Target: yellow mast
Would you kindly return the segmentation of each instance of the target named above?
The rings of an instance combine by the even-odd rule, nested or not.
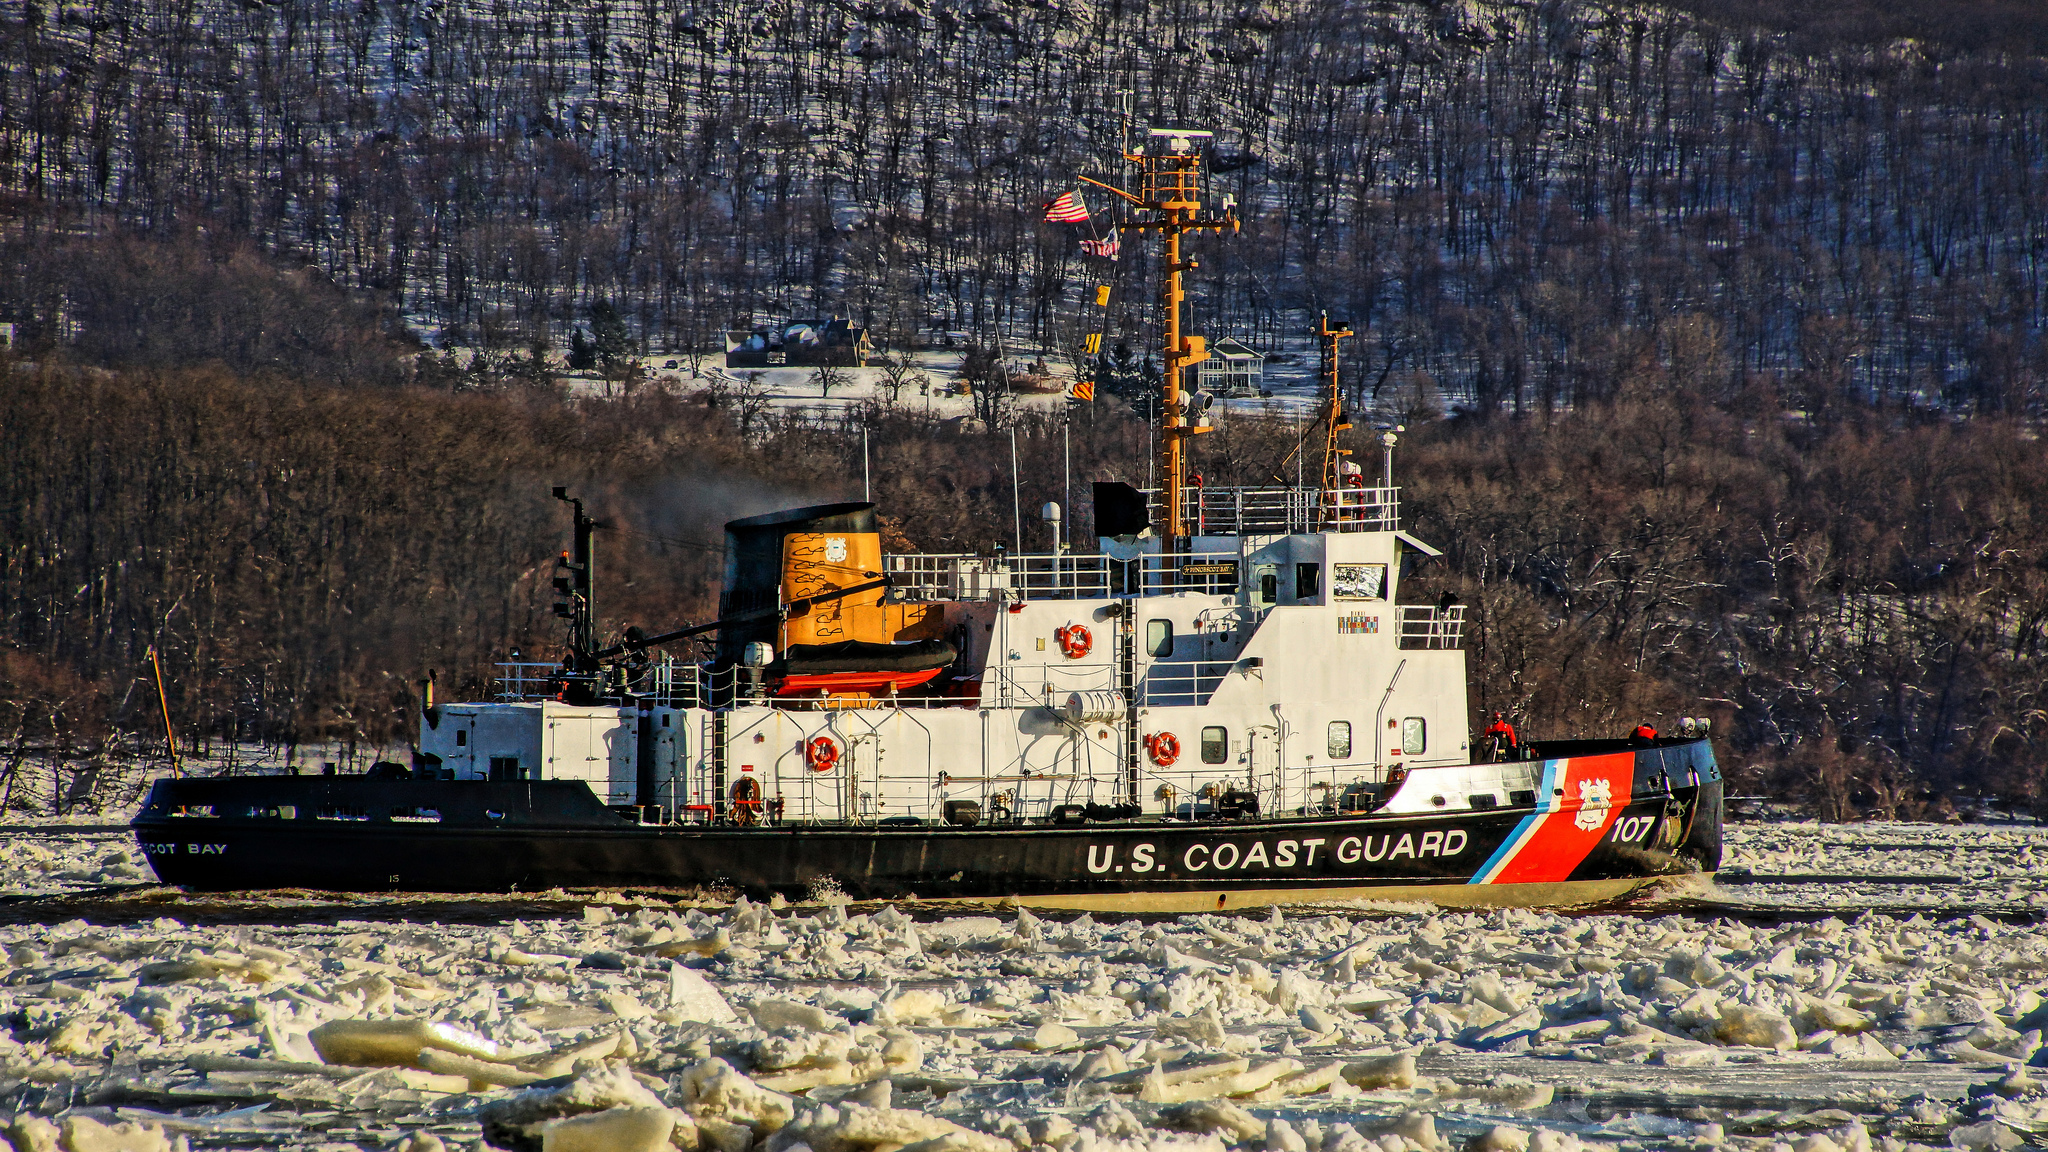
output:
[[[1141,182],[1139,195],[1082,176],[1083,181],[1112,191],[1139,209],[1141,215],[1118,225],[1124,231],[1160,233],[1163,242],[1161,282],[1163,401],[1161,409],[1159,455],[1161,494],[1159,532],[1171,542],[1187,536],[1184,510],[1186,483],[1187,439],[1210,429],[1194,425],[1185,409],[1182,380],[1185,369],[1207,358],[1206,339],[1182,334],[1182,274],[1199,266],[1195,261],[1181,259],[1181,236],[1189,232],[1239,230],[1239,221],[1227,203],[1223,215],[1202,217],[1199,196],[1200,142],[1213,135],[1205,131],[1151,129],[1146,144],[1122,156],[1138,168]]]
[[[1344,421],[1339,372],[1339,341],[1353,334],[1347,323],[1340,321],[1333,326],[1326,314],[1322,313],[1317,334],[1322,339],[1323,364],[1326,386],[1324,421],[1326,431],[1321,483],[1323,494],[1318,502],[1323,510],[1323,521],[1328,522],[1334,510],[1332,492],[1345,484],[1341,466],[1344,457],[1351,454],[1351,450],[1338,447],[1338,433],[1352,426]]]

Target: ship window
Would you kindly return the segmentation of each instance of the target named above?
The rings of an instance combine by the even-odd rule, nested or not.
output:
[[[1259,579],[1259,588],[1258,597],[1261,604],[1270,605],[1276,602],[1278,578],[1276,572],[1268,570],[1261,573]]]
[[[1403,753],[1409,755],[1419,755],[1426,751],[1426,723],[1424,718],[1416,717],[1408,717],[1403,720],[1401,728]]]
[[[1320,591],[1320,565],[1316,563],[1296,563],[1295,598],[1299,600],[1313,599],[1318,596]]]
[[[670,728],[670,716],[664,712],[661,717],[661,727],[666,728]]]
[[[1351,723],[1344,721],[1329,722],[1327,729],[1326,748],[1328,756],[1338,759],[1349,758],[1352,752],[1352,742]]]
[[[1201,761],[1206,764],[1220,764],[1226,761],[1228,753],[1228,734],[1224,727],[1212,726],[1201,729],[1200,748]]]
[[[457,747],[465,747],[467,744],[467,734],[466,730],[458,729],[455,733],[455,743]]]
[[[525,777],[517,756],[495,756],[490,758],[490,780],[495,781],[518,781]]]
[[[1173,650],[1173,626],[1171,620],[1155,619],[1146,622],[1146,649],[1149,655],[1155,657],[1171,657]]]

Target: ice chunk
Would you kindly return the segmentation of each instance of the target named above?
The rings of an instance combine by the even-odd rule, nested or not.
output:
[[[1346,1084],[1342,1076],[1344,1066],[1342,1062],[1330,1062],[1318,1068],[1304,1070],[1281,1077],[1265,1087],[1245,1096],[1249,1100],[1267,1102],[1293,1097],[1310,1095],[1327,1091],[1341,1084]]]
[[[1158,1122],[1168,1127],[1184,1131],[1223,1134],[1232,1142],[1250,1141],[1267,1135],[1267,1125],[1242,1108],[1227,1101],[1205,1100],[1162,1109]]]
[[[248,983],[262,983],[278,979],[281,973],[278,965],[269,960],[228,953],[147,963],[141,966],[140,975],[143,984],[167,984],[225,976]]]
[[[697,1118],[716,1117],[750,1124],[765,1132],[774,1132],[788,1123],[794,1111],[791,1097],[763,1087],[739,1072],[722,1059],[710,1058],[698,1062],[685,1071],[681,1081],[685,1109]]]
[[[1417,1072],[1416,1060],[1413,1054],[1404,1053],[1372,1058],[1345,1065],[1342,1070],[1343,1078],[1354,1086],[1368,1090],[1384,1088],[1406,1089],[1415,1087]]]
[[[533,1087],[506,1099],[489,1102],[477,1111],[487,1143],[519,1152],[541,1152],[547,1125],[565,1118],[617,1108],[667,1110],[663,1101],[637,1080],[623,1064],[592,1069],[565,1085]]]
[[[673,958],[686,955],[695,955],[708,958],[714,957],[730,949],[731,939],[727,928],[719,927],[707,935],[689,940],[671,941],[652,946],[649,950],[654,955],[661,958]]]
[[[1217,1075],[1176,1077],[1170,1081],[1162,1069],[1156,1069],[1140,1083],[1138,1095],[1140,1100],[1158,1104],[1176,1103],[1257,1092],[1282,1078],[1300,1072],[1303,1067],[1298,1060],[1283,1058],[1244,1067]]]
[[[670,966],[667,1008],[671,1022],[685,1021],[718,1024],[735,1022],[738,1018],[722,994],[702,974],[679,963]]]
[[[334,1020],[313,1030],[308,1037],[324,1062],[360,1066],[416,1065],[422,1049],[431,1048],[484,1059],[494,1059],[499,1052],[495,1043],[453,1025],[413,1020]]]
[[[1824,1029],[1837,1032],[1859,1032],[1872,1028],[1876,1019],[1869,1013],[1843,1005],[1820,999],[1806,999],[1799,1014],[1799,1023],[1809,1031]]]
[[[1614,1030],[1615,1022],[1604,1018],[1594,1018],[1573,1023],[1542,1028],[1536,1032],[1537,1042],[1545,1044],[1569,1044],[1598,1038]]]
[[[1040,1025],[1028,1040],[1020,1042],[1019,1046],[1030,1051],[1059,1051],[1074,1047],[1081,1041],[1074,1029],[1058,1023],[1046,1023]]]
[[[171,1139],[160,1126],[123,1122],[108,1126],[86,1116],[70,1116],[63,1121],[62,1146],[69,1152],[171,1152],[175,1148],[183,1149],[184,1141]]]
[[[1726,1005],[1721,1010],[1719,1021],[1713,1027],[1714,1038],[1726,1044],[1750,1046],[1788,1051],[1797,1048],[1799,1038],[1790,1020],[1780,1013],[1747,1005]]]
[[[676,1122],[666,1107],[628,1107],[622,1106],[548,1122],[540,1129],[542,1152],[666,1152]]]
[[[1500,1076],[1486,1084],[1469,1087],[1460,1087],[1445,1093],[1445,1097],[1477,1101],[1492,1107],[1516,1111],[1531,1111],[1547,1107],[1553,1102],[1555,1089],[1551,1084],[1538,1082],[1515,1076]]]
[[[60,1152],[61,1131],[48,1120],[37,1116],[27,1115],[17,1118],[8,1130],[8,1136],[18,1152]]]
[[[491,959],[502,964],[515,967],[532,966],[571,966],[578,962],[577,958],[572,956],[528,952],[510,947],[492,950]]]
[[[886,998],[879,1005],[877,1019],[898,1023],[911,1024],[937,1019],[951,1006],[946,997],[927,989],[910,989]]]
[[[1222,1048],[1228,1039],[1215,1005],[1211,1004],[1198,1015],[1183,1020],[1163,1019],[1156,1027],[1155,1036],[1161,1040],[1187,1040],[1212,1048]]]
[[[425,1071],[465,1078],[467,1088],[484,1092],[492,1087],[506,1087],[521,1088],[548,1077],[522,1070],[510,1064],[484,1060],[431,1048],[420,1051],[417,1063]]]
[[[1274,1117],[1268,1120],[1265,1143],[1266,1152],[1308,1152],[1308,1144],[1305,1138],[1291,1125],[1284,1118]]]
[[[1494,1125],[1468,1145],[1469,1152],[1528,1152],[1530,1141],[1530,1133],[1511,1126]]]
[[[1170,946],[1162,946],[1160,966],[1164,971],[1172,973],[1203,973],[1224,971],[1222,966],[1177,950]]]
[[[852,1104],[824,1106],[801,1112],[766,1142],[765,1152],[787,1152],[801,1143],[816,1152],[870,1152],[878,1147],[900,1148],[931,1143],[930,1152],[947,1149],[957,1152],[1016,1152],[1012,1142],[968,1129],[943,1118],[913,1110],[868,1108]]]
[[[814,1006],[781,999],[771,999],[755,1003],[750,1012],[757,1027],[771,1031],[782,1028],[796,1028],[814,1032],[824,1032],[836,1030],[844,1026],[844,1022]]]
[[[1409,1142],[1428,1152],[1444,1152],[1449,1146],[1436,1131],[1434,1117],[1428,1113],[1410,1110],[1388,1124],[1379,1126],[1382,1132]]]
[[[576,1070],[578,1064],[603,1060],[616,1054],[625,1033],[610,1034],[522,1057],[512,1063],[514,1067],[544,1079],[551,1079],[570,1074]]]
[[[2019,1147],[2025,1141],[2016,1133],[1995,1119],[1975,1124],[1956,1127],[1949,1133],[1949,1142],[1952,1147],[1980,1152],[2002,1152]]]
[[[1338,1021],[1331,1013],[1318,1007],[1304,1006],[1299,1009],[1298,1017],[1302,1025],[1312,1034],[1321,1035],[1333,1032],[1337,1028]]]

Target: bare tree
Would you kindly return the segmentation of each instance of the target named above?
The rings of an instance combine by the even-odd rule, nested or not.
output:
[[[821,363],[814,368],[810,381],[819,387],[821,398],[829,398],[830,390],[835,387],[842,386],[851,382],[851,374],[848,369],[835,365]]]
[[[884,395],[890,404],[897,403],[905,386],[921,376],[907,354],[893,357],[887,356],[880,358],[874,366],[880,370]]]

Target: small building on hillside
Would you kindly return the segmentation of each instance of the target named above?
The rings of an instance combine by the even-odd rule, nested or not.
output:
[[[875,353],[867,329],[853,327],[848,319],[833,317],[824,323],[793,323],[779,330],[763,328],[749,332],[727,331],[726,363],[729,368],[837,366],[863,368]]]
[[[1263,389],[1263,355],[1235,338],[1225,337],[1209,347],[1209,357],[1196,366],[1198,387],[1220,397],[1258,397]]]

